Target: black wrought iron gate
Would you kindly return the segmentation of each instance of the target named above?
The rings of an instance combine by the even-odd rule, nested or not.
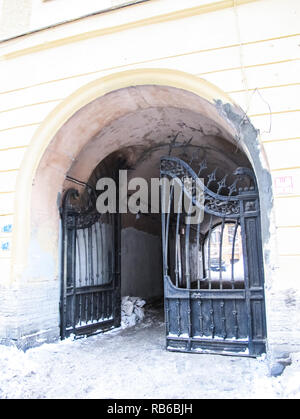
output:
[[[260,225],[260,212],[257,186],[253,172],[246,168],[238,168],[233,175],[227,176],[218,181],[216,169],[209,173],[205,160],[197,169],[197,174],[188,164],[176,157],[163,157],[161,161],[161,178],[178,179],[184,184],[184,179],[188,178],[192,180],[192,185],[200,184],[203,191],[201,203],[195,196],[195,186],[191,187],[190,194],[193,205],[197,205],[203,209],[203,219],[195,224],[187,224],[186,213],[175,210],[182,197],[183,193],[174,208],[174,181],[168,192],[169,205],[166,205],[166,192],[162,192],[162,207],[169,208],[162,213],[162,230],[166,335],[168,350],[198,353],[202,352],[256,356],[265,352],[266,326],[265,322],[264,283]],[[225,185],[229,179],[229,186]]]
[[[62,229],[61,291],[61,301],[60,305],[61,317],[61,337],[64,338],[74,334],[75,336],[92,334],[100,330],[106,330],[120,325],[120,250],[120,235],[119,216],[115,214],[99,214],[96,209],[96,199],[91,190],[87,204],[83,205],[77,189],[70,189],[65,193],[61,209]]]

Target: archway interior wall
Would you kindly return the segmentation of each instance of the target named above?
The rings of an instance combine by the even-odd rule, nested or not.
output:
[[[139,86],[134,88],[122,89],[97,99],[76,113],[59,131],[51,142],[43,156],[36,173],[32,190],[31,229],[31,241],[34,255],[36,246],[40,246],[42,253],[55,255],[51,270],[49,265],[50,261],[44,261],[47,266],[48,275],[41,274],[39,266],[32,262],[33,256],[28,257],[31,262],[24,278],[50,280],[58,277],[58,258],[57,251],[59,216],[58,209],[61,195],[68,184],[65,180],[66,174],[86,183],[91,172],[98,162],[114,151],[122,147],[137,144],[138,138],[140,144],[151,141],[145,131],[142,136],[137,130],[136,136],[129,133],[138,129],[141,123],[147,128],[147,117],[152,121],[162,121],[165,107],[177,110],[181,113],[185,111],[194,113],[209,121],[217,121],[214,134],[233,140],[228,132],[231,128],[218,113],[214,105],[189,92],[168,87],[154,86]],[[128,117],[133,115],[133,124],[128,131],[123,132],[121,138],[117,132],[113,141],[113,131],[124,130],[124,121],[128,121]],[[120,121],[119,127],[108,128],[113,121]],[[158,132],[157,138],[152,141],[160,142],[162,133]],[[136,113],[141,113],[141,118],[136,121]],[[36,260],[40,266],[40,256]],[[169,129],[166,134],[172,134]]]
[[[100,134],[93,138],[81,153],[81,157],[74,163],[69,172],[72,178],[81,179],[86,177],[89,172],[88,162],[92,161],[97,162],[101,145],[113,142],[120,144],[120,148],[100,162],[88,179],[88,184],[93,187],[101,177],[110,177],[120,162],[128,168],[128,182],[133,178],[143,178],[149,186],[152,178],[159,178],[160,166],[160,158],[170,153],[175,154],[186,161],[190,161],[197,173],[201,162],[205,159],[210,172],[218,167],[218,178],[222,178],[225,174],[229,175],[239,166],[250,166],[249,161],[235,145],[223,138],[226,134],[210,119],[190,110],[171,107],[159,107],[139,110],[117,120],[102,130]],[[162,296],[162,262],[161,239],[161,218],[159,214],[149,214],[136,217],[130,213],[122,216],[122,252],[121,282],[123,295],[136,295],[149,300],[155,299]],[[64,188],[72,187],[72,182],[67,179]]]
[[[142,110],[165,108],[169,107],[184,110],[190,110],[211,120],[216,120],[218,124],[223,130],[222,135],[228,137],[228,129],[232,130],[230,125],[226,124],[213,105],[191,93],[181,90],[172,88],[155,86],[138,87],[123,89],[104,96],[94,101],[75,114],[59,131],[46,150],[37,170],[32,191],[32,221],[39,226],[45,213],[45,208],[56,213],[56,217],[47,217],[47,224],[52,220],[57,225],[57,209],[51,205],[47,205],[46,202],[56,202],[58,192],[62,192],[62,187],[66,174],[77,178],[84,182],[88,179],[92,169],[104,158],[109,154],[121,147],[120,140],[110,141],[108,135],[103,142],[103,131],[113,120],[119,120]],[[122,138],[122,147],[131,144],[136,144],[136,137],[130,138],[129,130]],[[144,136],[140,136],[140,144],[145,140]],[[55,225],[49,226],[51,230]],[[36,229],[33,224],[32,230]]]

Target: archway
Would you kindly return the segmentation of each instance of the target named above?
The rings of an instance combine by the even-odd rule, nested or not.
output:
[[[20,285],[36,282],[51,283],[51,287],[58,292],[59,260],[57,252],[59,236],[59,218],[58,209],[62,194],[71,185],[65,176],[87,183],[92,171],[103,159],[118,150],[140,147],[143,152],[165,141],[170,142],[180,131],[183,136],[183,143],[193,133],[196,143],[201,138],[212,144],[223,143],[227,149],[227,155],[237,153],[250,163],[256,172],[259,186],[269,185],[269,179],[262,167],[256,132],[239,108],[231,104],[229,99],[213,87],[198,79],[182,73],[156,70],[142,70],[111,76],[81,89],[65,103],[60,106],[39,131],[25,159],[18,182],[19,200],[23,198],[23,214],[17,213],[15,236],[13,280],[20,280]],[[263,241],[268,242],[269,222],[266,214],[263,223]],[[52,301],[52,328],[58,330],[58,319]],[[263,197],[262,204],[267,201],[269,197]]]

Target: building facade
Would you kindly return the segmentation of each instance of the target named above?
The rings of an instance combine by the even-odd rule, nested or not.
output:
[[[0,258],[1,268],[0,291],[0,342],[24,348],[60,338],[61,249],[62,238],[59,209],[62,197],[74,178],[85,184],[98,164],[110,155],[126,147],[132,154],[125,154],[128,161],[138,155],[140,147],[158,144],[183,132],[184,139],[191,136],[207,150],[211,160],[219,167],[234,169],[229,160],[238,163],[248,161],[254,171],[259,189],[262,256],[263,260],[267,349],[270,359],[280,358],[284,352],[299,350],[300,334],[299,323],[300,290],[298,268],[300,261],[300,171],[299,160],[300,142],[299,123],[300,61],[299,0],[187,0],[103,1],[101,10],[98,1],[36,0],[1,0],[1,17],[0,202]],[[156,226],[134,229],[130,218],[122,232],[125,244],[122,250],[126,292],[132,293],[147,289],[147,297],[155,296],[162,287],[158,283],[152,288],[152,275],[160,277],[160,267],[153,264],[160,240],[155,233]],[[225,138],[232,148],[224,144],[223,153],[229,161],[226,167],[217,137]],[[142,247],[141,259],[138,263],[133,256]],[[126,236],[131,240],[132,246],[126,245]],[[235,149],[239,149],[240,157],[235,157]],[[137,285],[143,275],[145,283]]]

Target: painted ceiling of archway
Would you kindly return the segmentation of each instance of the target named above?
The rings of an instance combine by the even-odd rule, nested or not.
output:
[[[159,165],[160,157],[164,155],[171,155],[179,157],[191,164],[197,173],[197,166],[205,159],[209,170],[214,170],[217,166],[219,173],[219,177],[230,174],[239,166],[250,166],[249,161],[231,136],[212,119],[192,111],[170,107],[160,107],[141,110],[119,118],[103,128],[81,151],[68,172],[68,176],[81,180],[89,180],[89,184],[95,184],[100,176],[109,175],[109,171],[117,165],[116,161],[123,161],[124,168],[130,169],[131,176],[140,177],[147,179],[159,176]],[[111,153],[105,152],[111,148],[111,144],[114,144],[115,151]],[[99,156],[107,154],[104,159]],[[87,179],[87,170],[89,174]]]

